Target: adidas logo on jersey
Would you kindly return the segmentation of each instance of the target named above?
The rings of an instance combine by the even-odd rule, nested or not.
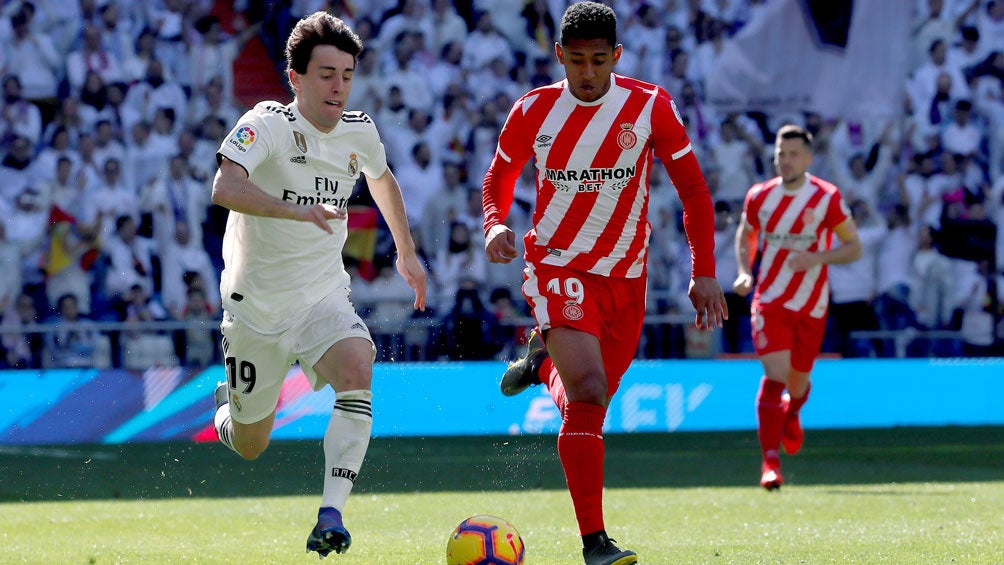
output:
[[[307,163],[306,158],[305,156],[301,155],[297,155],[290,157],[289,162],[297,164],[301,164],[305,165]]]

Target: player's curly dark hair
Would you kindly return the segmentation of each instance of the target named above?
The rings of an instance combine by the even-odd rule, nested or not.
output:
[[[560,27],[560,45],[567,45],[570,40],[606,39],[612,47],[617,47],[617,21],[615,13],[609,6],[596,2],[586,1],[572,4],[566,10],[561,20]]]
[[[363,45],[361,39],[347,24],[340,19],[322,10],[300,19],[290,34],[286,44],[285,53],[287,68],[295,71],[300,74],[305,74],[314,47],[318,45],[332,45],[340,50],[350,54],[355,58],[363,51]]]

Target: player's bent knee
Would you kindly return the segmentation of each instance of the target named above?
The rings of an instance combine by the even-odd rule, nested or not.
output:
[[[256,460],[269,446],[271,426],[266,433],[260,433],[254,429],[254,424],[248,427],[236,425],[234,431],[234,438],[233,442],[235,451],[246,460]]]
[[[330,384],[336,391],[368,389],[371,387],[374,357],[374,349],[372,343],[365,339],[351,338],[338,343],[326,352],[320,361],[314,365],[314,369],[320,377]]]
[[[574,382],[564,382],[566,397],[569,402],[586,402],[606,406],[608,401],[607,394],[608,387],[605,377],[601,378],[586,378],[580,379]]]
[[[267,448],[269,443],[268,439],[263,440],[250,440],[242,443],[240,440],[235,441],[235,449],[242,458],[249,461],[257,459]]]

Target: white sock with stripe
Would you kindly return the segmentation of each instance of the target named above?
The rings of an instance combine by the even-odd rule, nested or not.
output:
[[[333,507],[340,511],[343,509],[367,451],[372,427],[372,392],[368,390],[354,390],[337,393],[337,399],[323,441],[325,460],[325,474],[321,507]]]
[[[236,453],[238,451],[234,448],[233,441],[233,426],[228,402],[220,406],[217,410],[214,419],[214,426],[219,437],[219,441],[224,445]]]

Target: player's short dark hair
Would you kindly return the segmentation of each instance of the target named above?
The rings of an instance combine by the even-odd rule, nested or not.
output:
[[[776,144],[783,140],[798,139],[803,141],[807,148],[811,151],[813,148],[813,135],[807,130],[800,126],[792,124],[786,124],[777,130],[776,139]]]
[[[358,35],[344,22],[340,19],[322,11],[318,11],[299,20],[290,34],[286,44],[285,53],[288,68],[300,74],[305,74],[314,47],[318,45],[331,45],[353,56],[354,61],[363,50],[363,44]]]
[[[560,45],[567,45],[572,40],[606,39],[613,48],[617,45],[617,22],[616,15],[610,7],[596,2],[586,1],[572,4],[565,11],[560,23]]]

